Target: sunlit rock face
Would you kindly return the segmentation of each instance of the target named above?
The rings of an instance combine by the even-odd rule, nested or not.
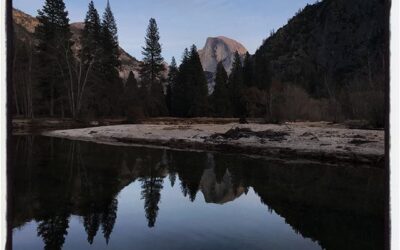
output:
[[[199,50],[199,54],[202,65],[204,71],[208,73],[207,78],[209,85],[209,91],[212,92],[214,87],[214,81],[213,77],[218,63],[222,62],[228,75],[231,71],[232,64],[234,60],[234,55],[236,51],[243,58],[247,51],[247,49],[240,43],[232,39],[222,36],[217,37],[208,37],[206,43],[203,49]]]
[[[230,73],[231,67],[234,59],[234,55],[236,51],[242,56],[246,54],[247,50],[243,45],[236,41],[232,39],[222,36],[216,37],[208,37],[206,43],[203,49],[199,50],[199,54],[204,71],[215,72],[218,63],[222,62],[227,72]]]

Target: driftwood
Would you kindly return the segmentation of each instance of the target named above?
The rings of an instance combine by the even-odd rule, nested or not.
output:
[[[288,134],[290,133],[279,131],[266,130],[264,131],[252,131],[251,129],[247,128],[235,128],[229,130],[225,133],[219,133],[211,135],[210,138],[212,140],[216,140],[220,138],[222,138],[228,140],[237,140],[241,138],[248,138],[253,136],[262,139],[267,139],[271,141],[281,141],[286,140],[286,136],[290,135]]]

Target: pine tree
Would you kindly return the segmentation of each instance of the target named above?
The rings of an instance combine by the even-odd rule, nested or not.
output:
[[[131,71],[129,74],[129,75],[125,84],[125,91],[126,95],[128,98],[128,103],[131,105],[139,104],[139,102],[138,98],[139,98],[138,94],[138,90],[139,90],[137,81],[134,73]]]
[[[228,82],[228,77],[227,72],[226,72],[222,62],[219,62],[216,69],[215,86],[214,91],[212,95],[213,108],[214,114],[218,117],[228,117],[232,115],[232,109],[231,100],[229,95]]]
[[[256,53],[254,56],[254,66],[253,64],[254,70],[254,76],[253,74],[254,79],[252,80],[256,83],[254,85],[260,89],[261,90],[269,89],[271,84],[271,80],[270,61],[266,60],[265,56],[260,53]]]
[[[116,110],[118,111],[120,95],[122,94],[122,82],[119,76],[118,67],[120,66],[119,55],[119,49],[117,31],[117,26],[108,0],[107,5],[103,16],[101,34],[101,52],[100,63],[101,81],[98,88],[96,90],[96,102],[98,105],[97,114],[104,116],[116,115]]]
[[[189,95],[191,98],[191,103],[189,111],[189,116],[206,116],[208,109],[208,92],[207,81],[205,76],[197,49],[195,45],[192,45],[190,55],[190,65],[189,84],[191,85]]]
[[[240,56],[239,56],[238,52],[236,52],[234,57],[234,61],[232,66],[232,70],[228,81],[230,92],[231,101],[233,106],[233,116],[242,118],[246,115],[245,112],[245,107],[243,103],[243,91],[244,87],[243,78],[243,70]]]
[[[67,106],[66,102],[67,96],[64,83],[68,81],[67,67],[72,55],[71,50],[72,42],[70,41],[71,37],[68,14],[66,10],[63,0],[46,0],[42,10],[39,10],[37,18],[39,23],[35,31],[35,36],[38,41],[37,53],[38,61],[38,75],[40,88],[42,95],[41,103],[45,103],[49,116],[59,115],[64,113],[63,105]]]
[[[185,48],[179,68],[179,72],[177,77],[176,82],[172,89],[173,95],[172,104],[175,116],[181,117],[185,117],[188,115],[188,111],[190,106],[190,97],[188,93],[190,89],[187,78],[189,73],[189,62],[190,58],[189,49]]]
[[[141,70],[141,78],[148,80],[150,84],[155,84],[156,82],[161,80],[162,73],[165,69],[163,63],[163,58],[161,55],[162,50],[161,45],[159,42],[160,37],[157,24],[155,19],[151,18],[149,22],[145,39],[145,45],[143,48],[142,53],[144,57],[143,60],[143,64]]]
[[[81,64],[78,71],[80,75],[77,79],[82,81],[78,83],[78,87],[81,87],[82,91],[80,98],[81,99],[78,103],[78,112],[81,111],[83,105],[86,105],[87,110],[91,111],[95,110],[99,99],[96,99],[96,92],[92,91],[88,93],[87,89],[93,89],[95,84],[102,78],[101,66],[100,61],[102,47],[101,38],[101,24],[99,15],[94,5],[93,1],[90,1],[84,24],[85,22],[84,28],[82,32],[81,45],[82,46],[80,51],[79,58]],[[86,103],[82,104],[83,100]]]
[[[167,88],[166,99],[167,106],[170,115],[174,115],[175,113],[173,109],[173,100],[174,96],[173,91],[175,85],[176,85],[179,72],[174,56],[172,59],[170,66],[169,65],[168,82]]]
[[[122,102],[122,106],[123,114],[129,118],[129,119],[133,119],[137,118],[132,116],[138,115],[134,113],[142,107],[141,97],[140,97],[138,85],[136,78],[133,72],[131,71],[125,84],[123,94]]]
[[[207,114],[208,110],[208,91],[207,82],[201,63],[200,58],[195,45],[193,45],[190,52],[186,48],[183,57],[182,62],[179,68],[179,72],[176,83],[173,89],[174,95],[173,104],[176,116],[185,117],[203,116]]]
[[[251,88],[254,84],[254,79],[253,69],[254,69],[252,60],[249,53],[247,51],[246,53],[243,64],[243,77],[244,85],[249,88],[250,86]]]
[[[142,83],[143,89],[148,92],[147,99],[148,101],[147,108],[149,115],[153,116],[164,115],[167,111],[164,92],[162,85],[163,78],[162,77],[162,73],[165,69],[163,62],[163,58],[161,54],[162,50],[161,45],[159,41],[160,37],[156,21],[154,18],[150,18],[145,39],[145,45],[142,49],[143,59],[143,63],[140,72]]]
[[[98,57],[100,54],[100,50],[101,46],[100,42],[101,38],[101,27],[100,18],[98,13],[94,5],[93,1],[90,1],[87,14],[84,22],[85,24],[82,34],[82,40],[81,59],[86,66],[99,58]]]
[[[188,49],[189,48],[185,48],[185,49],[182,56],[182,62],[181,64],[183,65],[189,62],[190,57],[190,53]]]
[[[107,5],[105,11],[103,15],[102,25],[102,50],[101,52],[103,56],[103,63],[106,68],[106,72],[105,76],[112,80],[119,74],[117,70],[120,65],[119,56],[119,45],[117,31],[117,27],[114,16],[111,9],[109,1],[107,1]]]

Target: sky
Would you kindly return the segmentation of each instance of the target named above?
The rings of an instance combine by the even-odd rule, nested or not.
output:
[[[272,30],[276,30],[286,24],[289,18],[293,16],[299,9],[315,2],[317,0],[109,0],[117,23],[120,46],[137,59],[142,59],[141,49],[144,44],[144,38],[150,17],[155,18],[158,24],[163,51],[162,55],[167,63],[174,56],[179,61],[185,48],[194,44],[200,49],[204,47],[207,37],[225,36],[242,43],[252,55]],[[64,0],[71,22],[82,22],[85,17],[89,0]],[[37,16],[37,10],[42,8],[45,0],[13,0],[13,6],[33,16]],[[107,0],[94,0],[95,5],[101,17],[105,8]]]

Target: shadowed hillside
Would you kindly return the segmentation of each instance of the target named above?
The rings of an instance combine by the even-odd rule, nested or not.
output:
[[[338,0],[326,0],[307,6],[290,19],[286,25],[275,32],[273,31],[256,52],[253,58],[254,67],[252,84],[262,89],[268,89],[272,92],[282,92],[277,85],[302,87],[312,97],[319,99],[327,99],[330,107],[329,113],[333,116],[339,116],[350,119],[363,119],[370,120],[378,125],[382,125],[384,118],[384,93],[388,78],[388,19],[389,1],[383,0],[356,0],[352,1]]]

